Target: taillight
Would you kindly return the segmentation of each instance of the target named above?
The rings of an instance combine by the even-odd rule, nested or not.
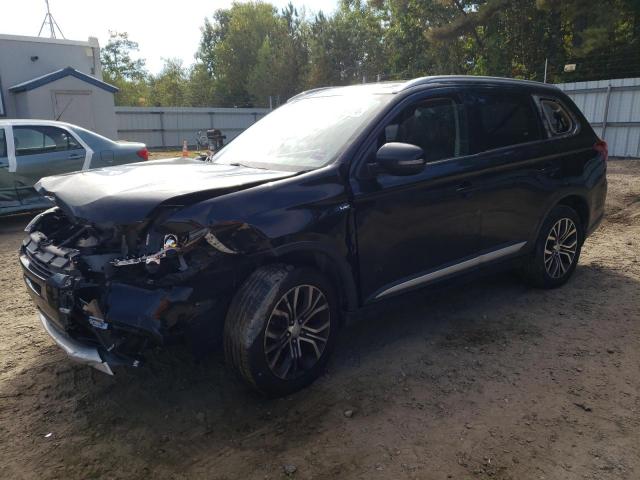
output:
[[[148,160],[149,158],[149,152],[147,148],[146,147],[142,149],[137,151],[136,154],[141,158],[145,160]]]
[[[594,146],[594,149],[599,152],[602,156],[604,161],[608,161],[608,146],[606,141],[602,140],[598,140]]]

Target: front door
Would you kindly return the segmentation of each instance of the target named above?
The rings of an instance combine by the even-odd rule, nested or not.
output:
[[[85,150],[67,130],[58,127],[38,125],[20,125],[13,127],[13,136],[15,148],[16,163],[15,184],[18,195],[24,205],[42,200],[32,187],[41,177],[81,170],[83,166],[85,157]]]
[[[386,142],[399,142],[415,144],[423,149],[427,163],[425,170],[415,175],[401,177],[382,172],[366,177],[359,174],[352,183],[362,299],[366,302],[385,297],[457,272],[479,249],[479,213],[473,197],[474,163],[467,155],[467,122],[465,110],[458,92],[448,89],[442,92],[416,98],[378,129],[365,157],[366,162],[374,162],[376,150]]]

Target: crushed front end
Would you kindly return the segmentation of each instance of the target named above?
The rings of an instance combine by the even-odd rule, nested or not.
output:
[[[236,252],[226,246],[206,228],[196,227],[190,231],[173,233],[158,231],[147,224],[137,224],[130,226],[98,226],[73,218],[56,206],[37,216],[26,228],[27,234],[20,249],[20,258],[27,287],[46,331],[71,358],[111,374],[111,367],[119,365],[140,366],[145,349],[191,338],[195,344],[215,342],[220,333],[227,302],[239,274],[232,261]]]

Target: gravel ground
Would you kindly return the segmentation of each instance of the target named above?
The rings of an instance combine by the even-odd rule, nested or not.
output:
[[[81,478],[334,479],[640,479],[640,288],[640,161],[610,161],[608,213],[603,225],[586,243],[574,277],[565,287],[550,291],[527,289],[508,272],[434,294],[414,294],[369,315],[344,331],[326,375],[308,389],[284,399],[266,400],[246,390],[223,366],[220,355],[200,364],[180,348],[151,358],[145,369],[119,371],[114,378],[69,362],[41,329],[22,282],[16,255],[26,217],[0,220],[0,257],[4,270],[0,283],[0,478]]]

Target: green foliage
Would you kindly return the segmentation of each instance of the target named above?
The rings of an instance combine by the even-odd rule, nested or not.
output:
[[[145,69],[145,61],[141,59],[132,59],[131,54],[138,51],[138,44],[130,39],[127,33],[114,32],[110,31],[110,38],[107,44],[101,50],[101,60],[103,77],[105,81],[119,88],[115,98],[117,105],[144,105],[149,94],[147,79],[148,74]]]
[[[161,72],[156,76],[151,79],[151,105],[156,106],[183,106],[186,104],[187,92],[186,86],[187,82],[187,76],[180,59],[164,59],[165,63]]]
[[[145,75],[145,61],[141,59],[131,59],[131,53],[139,50],[137,42],[130,40],[126,32],[122,33],[113,31],[109,31],[110,38],[106,46],[101,49],[101,63],[103,68],[104,74],[109,76],[109,78],[123,78],[127,80],[142,79]]]
[[[276,106],[301,90],[329,85],[340,85],[439,74],[491,75],[544,80],[545,59],[548,63],[548,80],[553,82],[640,75],[640,0],[341,0],[332,15],[319,12],[310,17],[290,4],[281,11],[262,1],[234,2],[230,8],[217,10],[204,23],[194,65],[185,69],[179,61],[167,60],[161,73],[153,77],[144,70],[144,62],[131,57],[138,47],[126,34],[113,33],[102,54],[105,79],[122,89],[116,96],[117,104],[146,105],[236,106]],[[564,73],[565,63],[578,64],[576,73]]]

